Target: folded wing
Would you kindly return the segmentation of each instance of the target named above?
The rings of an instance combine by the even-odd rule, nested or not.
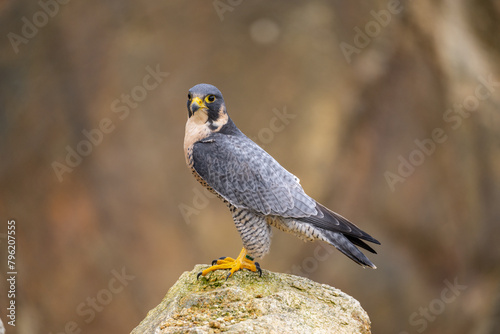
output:
[[[193,148],[194,167],[196,171],[213,189],[234,206],[253,210],[264,215],[278,215],[284,217],[292,217],[299,218],[322,214],[318,211],[316,201],[306,194],[299,183],[299,179],[285,169],[273,158],[255,143],[245,136],[233,136],[214,133],[203,141],[196,143]]]

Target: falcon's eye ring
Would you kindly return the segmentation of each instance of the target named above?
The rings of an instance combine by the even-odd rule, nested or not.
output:
[[[206,102],[209,103],[213,103],[216,99],[217,98],[213,95],[208,95],[205,99]]]
[[[192,97],[191,93],[188,93],[188,100],[191,100],[192,98]]]

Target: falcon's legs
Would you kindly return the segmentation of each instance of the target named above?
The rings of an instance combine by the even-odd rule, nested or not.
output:
[[[232,211],[234,223],[242,239],[243,246],[247,251],[250,254],[254,257],[259,259],[269,252],[272,232],[271,227],[267,221],[266,217],[249,210],[234,208]]]
[[[204,276],[208,274],[209,272],[221,269],[230,269],[226,279],[232,276],[234,272],[243,269],[247,269],[254,272],[259,272],[259,276],[262,276],[262,271],[258,262],[256,262],[247,254],[247,250],[243,247],[241,251],[236,259],[228,257],[221,258],[217,260],[213,261],[212,266],[204,270],[198,274],[198,278],[200,275]]]

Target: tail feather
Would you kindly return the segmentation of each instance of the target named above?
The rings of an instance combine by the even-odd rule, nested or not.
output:
[[[367,233],[363,231],[344,217],[330,210],[317,202],[318,215],[298,219],[301,221],[310,224],[322,231],[328,242],[355,262],[363,266],[367,266],[375,269],[376,267],[356,246],[364,249],[372,253],[376,254],[376,250],[363,241],[367,241],[376,244],[380,244],[380,242]]]
[[[348,235],[344,235],[348,240],[357,246],[358,246],[374,254],[377,254],[377,252],[371,247],[367,244],[361,240],[354,237]]]
[[[367,266],[376,269],[376,267],[353,243],[345,236],[343,234],[329,231],[324,231],[324,234],[327,236],[328,242],[352,260],[362,266]]]
[[[363,231],[358,227],[347,219],[339,214],[332,211],[321,204],[317,203],[317,208],[320,213],[320,215],[308,217],[306,220],[314,225],[323,229],[328,230],[335,232],[340,232],[345,235],[349,235],[356,238],[365,240],[376,244],[380,244],[380,242],[367,233]]]

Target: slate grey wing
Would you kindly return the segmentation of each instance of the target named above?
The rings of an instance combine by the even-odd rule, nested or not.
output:
[[[317,208],[317,204],[315,200],[306,195],[299,182],[298,178],[290,173],[265,151],[243,134],[237,135],[226,135],[218,133],[214,133],[205,139],[194,144],[193,151],[194,169],[213,189],[231,204],[236,207],[252,210],[264,215],[273,215],[298,218],[319,215],[323,215]]]

